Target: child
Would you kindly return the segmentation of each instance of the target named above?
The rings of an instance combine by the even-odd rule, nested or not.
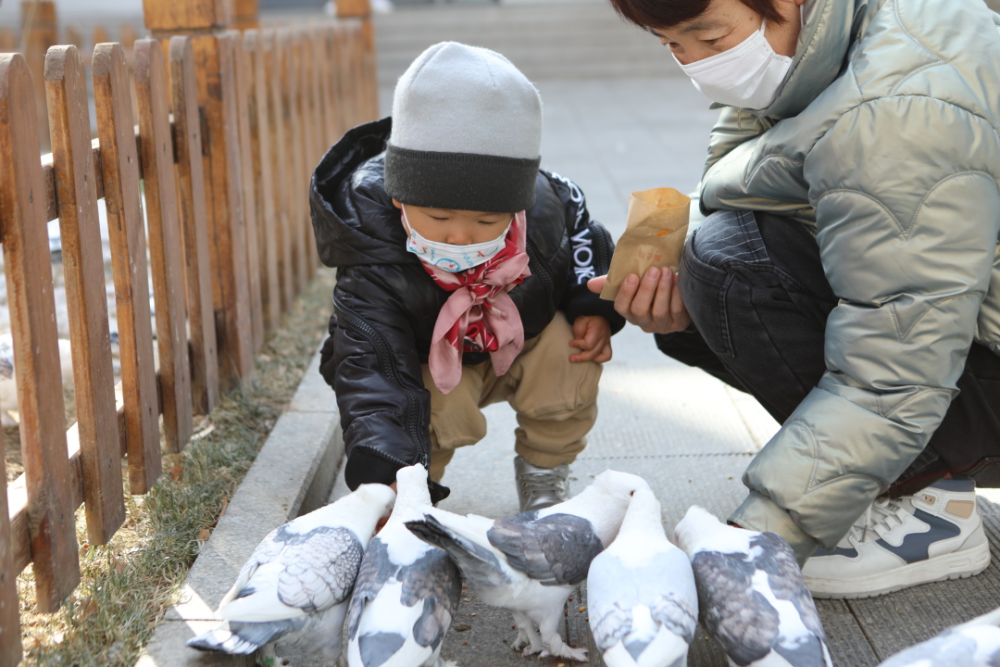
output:
[[[397,469],[420,462],[429,467],[434,503],[449,495],[439,482],[455,448],[479,442],[487,433],[480,407],[507,400],[517,413],[515,469],[521,510],[543,508],[565,499],[568,465],[584,447],[597,415],[596,398],[602,363],[611,357],[610,337],[625,321],[587,289],[586,279],[606,273],[614,247],[603,227],[589,219],[582,192],[569,181],[540,169],[541,101],[535,88],[505,57],[485,49],[445,41],[429,48],[404,72],[395,89],[392,117],[353,128],[331,149],[314,172],[311,194],[312,220],[322,262],[339,268],[328,338],[322,350],[321,372],[337,394],[348,457],[345,472],[349,488],[368,482],[393,483]]]

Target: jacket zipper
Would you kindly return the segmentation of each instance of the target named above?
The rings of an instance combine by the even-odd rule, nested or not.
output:
[[[346,323],[361,333],[375,348],[376,356],[384,373],[391,381],[402,389],[407,397],[407,423],[410,436],[417,445],[421,455],[421,462],[426,468],[429,464],[429,457],[423,445],[417,420],[417,401],[412,391],[403,384],[399,377],[388,345],[378,331],[364,319],[343,305],[335,295],[334,302],[338,315],[341,315]],[[410,464],[379,450],[379,455],[398,463],[405,467]]]

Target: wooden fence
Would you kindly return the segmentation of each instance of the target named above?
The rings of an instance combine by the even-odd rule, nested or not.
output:
[[[312,167],[344,129],[375,117],[377,105],[370,25],[365,20],[345,19],[308,27],[216,31],[207,51],[197,35],[135,41],[132,77],[120,43],[100,43],[93,51],[91,72],[99,138],[92,140],[83,56],[75,46],[53,46],[45,55],[44,78],[52,153],[40,159],[35,93],[26,59],[18,53],[0,55],[0,227],[14,347],[24,473],[0,494],[0,665],[16,665],[21,653],[16,575],[33,562],[39,611],[54,611],[80,582],[74,511],[84,504],[89,542],[103,545],[125,520],[121,459],[126,457],[130,492],[146,493],[160,476],[161,437],[167,449],[177,452],[192,436],[192,414],[208,414],[223,388],[248,377],[254,352],[319,266],[308,216],[308,183]],[[46,222],[59,218],[79,421],[66,431]],[[120,346],[120,384],[114,380],[97,200],[103,197],[107,209]],[[155,368],[149,293],[153,294],[159,368]],[[3,443],[0,439],[0,479],[6,480]]]

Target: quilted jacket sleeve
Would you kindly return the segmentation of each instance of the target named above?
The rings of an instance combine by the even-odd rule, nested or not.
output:
[[[405,308],[396,295],[402,293],[392,282],[407,280],[403,273],[382,267],[358,266],[340,270],[334,293],[335,314],[331,319],[330,337],[325,344],[321,360],[321,373],[334,389],[340,411],[348,460],[345,470],[347,484],[352,489],[363,483],[392,483],[399,468],[419,463],[429,463],[429,394],[423,385],[420,361]]]
[[[791,541],[802,561],[818,543],[831,548],[870,502],[896,478],[925,446],[948,408],[972,341],[980,306],[989,286],[1000,224],[1000,143],[996,129],[985,119],[947,102],[924,96],[902,95],[863,102],[837,120],[809,154],[804,169],[816,206],[818,237],[824,269],[840,301],[827,322],[825,352],[828,369],[820,382],[750,465],[744,479],[752,493],[731,519],[749,527],[776,530]],[[949,128],[946,132],[928,132],[928,128]]]

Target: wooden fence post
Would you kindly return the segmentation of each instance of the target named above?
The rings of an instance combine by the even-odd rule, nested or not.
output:
[[[267,75],[272,87],[272,122],[276,125],[273,144],[276,149],[275,162],[279,174],[280,186],[276,192],[276,206],[279,212],[280,225],[278,233],[279,267],[281,279],[283,311],[288,311],[295,297],[293,239],[292,230],[295,222],[296,200],[294,193],[294,157],[291,153],[294,145],[288,100],[289,96],[289,63],[292,57],[287,29],[281,28],[275,31],[273,57],[269,59]]]
[[[243,208],[245,216],[248,281],[253,348],[255,352],[262,347],[264,340],[264,317],[261,290],[261,267],[260,263],[257,208],[254,187],[253,142],[251,120],[252,108],[255,104],[252,81],[250,57],[244,46],[244,35],[238,31],[230,31],[233,43],[234,51],[237,109],[239,132],[240,175],[243,187]]]
[[[168,88],[164,60],[159,43],[151,38],[134,41],[134,66],[142,150],[141,154],[149,238],[149,247],[155,302],[164,429],[170,451],[179,451],[188,441],[192,433],[191,385],[187,342],[184,280],[177,203],[177,189],[174,171],[174,153],[169,114]]]
[[[116,299],[130,484],[132,493],[145,493],[155,482],[161,471],[158,418],[159,414],[152,341],[152,332],[142,207],[139,191],[138,161],[127,69],[122,47],[116,43],[103,43],[95,48],[93,56],[93,77],[106,205],[108,216]]]
[[[34,83],[41,152],[47,152],[49,147],[48,120],[45,104],[44,66],[46,51],[58,42],[56,5],[52,0],[21,0],[21,49],[24,54]]]
[[[14,563],[12,537],[10,528],[7,495],[5,450],[0,430],[0,665],[18,665],[22,657],[22,648],[20,636],[19,599],[16,585],[17,573]]]
[[[79,442],[89,540],[93,544],[105,544],[124,521],[125,511],[121,479],[121,455],[109,331],[105,272],[97,203],[97,192],[85,74],[78,50],[73,46],[56,46],[47,53],[45,73],[59,213],[63,262],[73,355],[75,393]]]
[[[194,56],[189,37],[177,36],[170,39],[169,48],[177,170],[178,201],[181,215],[188,317],[190,330],[193,404],[200,414],[209,414],[219,398],[219,372],[209,245],[200,117],[197,102],[197,81],[194,66]]]
[[[242,187],[239,159],[239,141],[234,58],[232,37],[224,32],[230,20],[230,0],[143,0],[146,27],[159,39],[175,34],[192,33],[191,42],[197,66],[199,107],[202,111],[205,162],[213,283],[221,383],[226,387],[233,387],[253,373],[253,347]]]
[[[266,77],[266,51],[273,52],[273,33],[252,29],[244,33],[244,44],[251,58],[252,70],[252,94],[255,99],[250,117],[252,129],[253,191],[256,195],[256,208],[258,215],[258,235],[263,287],[262,292],[262,305],[268,330],[276,329],[280,321],[281,309],[280,283],[278,273],[277,229],[278,225],[274,194],[276,173],[272,129],[270,83]]]
[[[234,0],[235,4],[234,11],[234,27],[242,31],[259,27],[258,10],[258,0]]]
[[[11,166],[0,180],[0,238],[3,248],[21,420],[20,429],[27,493],[29,528],[39,610],[53,612],[79,583],[78,556],[62,393],[51,266],[46,229],[46,210],[38,138],[34,89],[25,59],[19,54],[0,54],[0,163]]]

